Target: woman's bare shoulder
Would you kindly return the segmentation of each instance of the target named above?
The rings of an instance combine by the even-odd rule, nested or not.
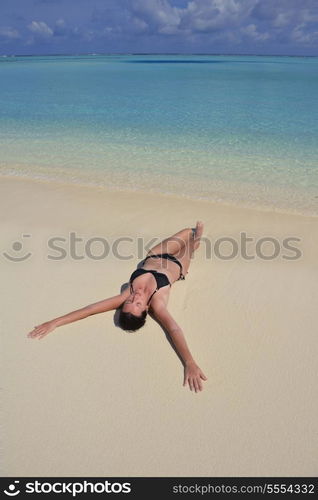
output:
[[[152,299],[150,304],[152,312],[156,315],[156,313],[158,313],[162,310],[167,308],[169,298],[170,288],[170,287],[166,289],[162,288],[156,293]]]

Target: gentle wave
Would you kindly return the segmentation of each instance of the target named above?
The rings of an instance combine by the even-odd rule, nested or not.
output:
[[[99,170],[88,170],[72,168],[65,169],[36,166],[16,165],[5,165],[1,163],[0,168],[0,176],[46,182],[56,182],[64,184],[83,186],[115,191],[150,193],[154,195],[180,197],[186,200],[198,200],[266,211],[318,217],[318,196],[314,190],[297,189],[270,187],[252,183],[226,182],[222,180],[207,181],[201,178],[184,179],[184,177],[176,178],[176,176],[163,176],[159,174],[146,174],[137,183],[135,175],[112,171],[107,174]]]

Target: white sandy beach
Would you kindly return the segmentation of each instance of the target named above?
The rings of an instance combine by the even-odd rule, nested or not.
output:
[[[317,218],[246,209],[170,196],[110,191],[105,189],[4,177],[0,178],[1,220],[1,277],[2,397],[2,474],[8,476],[315,476],[318,472],[317,321],[317,261],[318,233]],[[163,239],[186,226],[194,226],[197,219],[205,222],[205,238],[213,243],[222,236],[238,240],[241,231],[254,238],[271,237],[282,243],[286,237],[301,238],[296,245],[303,255],[298,260],[286,260],[280,255],[273,260],[235,258],[229,261],[206,255],[206,242],[202,242],[185,281],[174,283],[168,308],[182,328],[194,358],[208,378],[201,393],[195,393],[183,386],[183,367],[159,325],[149,317],[143,330],[128,334],[115,326],[113,312],[97,315],[58,328],[40,341],[26,337],[35,325],[118,293],[143,255],[122,261],[111,254],[103,259],[81,258],[48,259],[47,241],[54,236],[68,238],[71,231],[85,241],[100,236],[111,243],[121,237],[131,237],[133,242],[123,241],[120,246],[124,254],[131,254],[137,237]],[[32,252],[26,260],[15,262],[2,253],[13,257]],[[83,244],[79,244],[78,254],[83,254]],[[22,250],[13,242],[23,242]],[[96,243],[95,255],[101,251]]]

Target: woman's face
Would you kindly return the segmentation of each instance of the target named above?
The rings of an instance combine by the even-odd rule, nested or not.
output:
[[[122,307],[122,311],[125,312],[129,312],[135,315],[136,316],[140,316],[142,312],[146,309],[148,309],[146,297],[144,292],[136,290],[130,294],[124,303]]]

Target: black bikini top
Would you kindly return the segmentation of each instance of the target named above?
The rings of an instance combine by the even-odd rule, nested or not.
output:
[[[146,273],[151,273],[154,277],[156,281],[157,287],[148,300],[147,305],[149,304],[151,299],[155,292],[156,292],[162,287],[168,285],[172,286],[167,276],[163,273],[158,272],[154,270],[148,270],[141,268],[139,268],[134,271],[131,275],[129,280],[130,284],[131,292],[133,291],[132,286],[132,282],[139,276]]]

